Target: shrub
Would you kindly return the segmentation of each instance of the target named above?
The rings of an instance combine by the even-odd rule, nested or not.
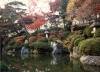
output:
[[[8,66],[2,62],[0,62],[0,71],[4,72],[8,71]]]
[[[70,34],[64,41],[64,47],[72,49],[74,46],[74,41],[79,38],[84,38],[82,36],[75,33],[76,34]]]
[[[71,40],[70,38],[69,48],[73,48],[74,46],[74,42],[77,38],[78,39],[83,37],[80,35],[72,35]]]
[[[44,37],[40,37],[42,36],[38,37],[37,41],[46,42],[48,42],[48,39]]]
[[[92,37],[94,35],[91,33],[93,29],[91,28],[93,27],[86,27],[84,31],[85,32],[83,32],[86,37]]]
[[[78,46],[79,50],[79,51],[81,54],[90,55],[100,55],[100,38],[90,38],[92,39],[87,39],[80,42]]]
[[[64,38],[68,36],[70,32],[69,31],[65,31],[67,32],[64,32]]]
[[[44,30],[42,29],[38,29],[40,30],[36,30],[33,34],[32,32],[32,35],[37,35],[39,33],[44,33]]]
[[[6,50],[11,50],[17,48],[17,45],[15,44],[13,45],[8,45],[6,46]]]
[[[46,42],[36,41],[38,42],[33,42],[32,45],[32,47],[37,48],[49,48],[50,46],[51,45],[47,42]]]
[[[20,45],[22,45],[24,43],[25,37],[26,36],[17,36],[19,37],[15,37],[15,42]]]
[[[48,39],[44,38],[45,39],[39,40],[42,42],[48,42]]]
[[[95,37],[100,37],[100,28],[97,28],[95,35]]]
[[[12,50],[17,48],[21,48],[19,47],[23,46],[16,43],[12,44],[14,45],[9,45],[9,44],[4,48],[7,50]]]
[[[38,33],[37,36],[45,36],[45,33]]]
[[[84,37],[80,37],[76,39],[75,38],[74,45],[74,46],[78,46],[79,43],[83,40],[84,40]]]
[[[51,35],[49,38],[49,41],[56,41],[58,39],[55,35]]]
[[[80,35],[73,35],[72,39],[70,40],[73,42],[77,39],[83,37]]]
[[[31,36],[30,35],[29,40],[30,45],[31,43],[36,41],[37,39],[37,37],[35,36]]]
[[[27,48],[29,48],[29,44],[27,43],[23,45]]]
[[[14,39],[11,39],[8,44],[9,45],[14,45],[15,41]]]

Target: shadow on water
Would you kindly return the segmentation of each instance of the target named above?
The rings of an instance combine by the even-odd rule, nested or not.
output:
[[[3,56],[2,61],[4,63],[7,65],[9,70],[5,72],[92,72],[90,69],[90,71],[88,70],[84,67],[83,66],[78,60],[70,60],[69,56],[65,55],[46,55],[48,54],[37,55],[21,54],[23,55],[15,56]],[[98,72],[100,71],[96,71],[96,70],[93,72]],[[1,71],[4,72],[6,71]]]

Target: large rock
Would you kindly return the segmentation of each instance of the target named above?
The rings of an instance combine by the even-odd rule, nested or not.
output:
[[[100,66],[100,56],[82,56],[80,59],[80,60],[82,64],[93,65]]]

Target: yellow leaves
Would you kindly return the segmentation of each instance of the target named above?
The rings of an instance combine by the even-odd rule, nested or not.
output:
[[[68,2],[67,9],[68,14],[69,13],[73,11],[75,4],[75,0],[69,0]]]
[[[71,17],[76,16],[74,17],[78,20],[82,20],[80,19],[86,18],[92,14],[93,12],[93,8],[94,4],[93,6],[94,2],[95,1],[89,0],[69,0],[68,3],[68,4],[66,9],[68,16],[69,14],[68,19],[71,19]]]
[[[68,15],[67,19],[70,20],[71,20],[71,18],[73,15],[75,7],[75,4],[76,0],[69,0],[67,6],[66,11]]]

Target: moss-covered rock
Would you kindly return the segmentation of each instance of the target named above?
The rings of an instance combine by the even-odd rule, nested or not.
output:
[[[95,37],[100,37],[100,28],[97,28],[95,33]]]
[[[79,51],[81,54],[90,55],[99,55],[100,57],[100,38],[89,38],[91,39],[87,39],[80,42],[78,46],[79,50]]]

